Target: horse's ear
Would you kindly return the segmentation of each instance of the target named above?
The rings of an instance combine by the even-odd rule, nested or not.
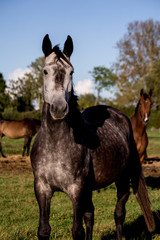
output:
[[[143,89],[141,89],[140,94],[140,96],[143,96],[144,92]]]
[[[63,52],[66,56],[70,58],[71,55],[73,51],[73,43],[72,39],[68,34],[68,36],[64,44],[64,47]]]
[[[150,98],[152,95],[152,89],[151,88],[148,95],[149,95]]]
[[[43,52],[46,58],[49,54],[50,54],[52,50],[52,46],[51,42],[49,38],[49,36],[50,35],[46,34],[43,40],[42,47]]]

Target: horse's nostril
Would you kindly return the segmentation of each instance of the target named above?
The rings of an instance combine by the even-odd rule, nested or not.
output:
[[[66,106],[63,111],[65,113],[67,111],[68,107],[67,103]]]
[[[51,111],[54,112],[55,110],[53,103],[50,107]]]

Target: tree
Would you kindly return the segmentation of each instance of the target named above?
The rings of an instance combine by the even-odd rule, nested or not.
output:
[[[154,104],[157,109],[160,107],[160,93],[159,95],[160,91],[160,61],[158,62],[156,62],[153,66],[152,70],[145,78],[146,84],[148,89],[152,89],[152,96],[153,106]]]
[[[43,75],[44,59],[45,61],[44,57],[39,57],[41,58],[36,59],[34,63],[33,61],[31,64],[32,73],[31,76],[33,80],[34,78],[33,85],[34,95],[34,99],[36,99],[37,100],[39,109],[42,107],[42,101],[43,103],[42,97],[42,93],[43,79]]]
[[[93,78],[95,85],[96,90],[97,88],[97,96],[96,100],[95,105],[99,103],[100,98],[100,94],[102,90],[103,89],[110,90],[111,87],[114,86],[115,82],[117,78],[117,76],[112,72],[113,71],[103,66],[97,66],[99,67],[94,67],[92,72],[91,70],[90,72]]]
[[[17,80],[11,80],[9,85],[10,93],[11,97],[12,95],[13,103],[13,107],[20,111],[26,111],[33,110],[34,106],[33,105],[34,103],[38,104],[39,110],[42,105],[42,95],[43,75],[43,71],[42,71],[44,64],[44,57],[40,57],[30,64],[29,69],[30,67],[30,72],[25,74],[22,78],[18,78]]]
[[[33,101],[32,81],[31,80],[28,76],[28,74],[24,74],[26,75],[22,78],[19,78],[15,81],[10,81],[10,95],[11,95],[13,100],[12,101],[12,108],[17,110],[18,111],[23,112],[21,111],[26,111],[33,110],[34,107],[33,106],[32,99]]]
[[[6,87],[7,89],[6,83],[3,77],[2,73],[0,73],[0,112],[3,112],[5,108],[9,105],[9,96],[6,92]]]
[[[119,54],[118,61],[114,64],[114,68],[118,77],[117,84],[119,91],[117,95],[119,103],[123,104],[137,102],[139,96],[139,92],[141,88],[147,88],[146,79],[147,75],[152,72],[153,67],[156,62],[160,60],[160,22],[151,20],[151,19],[146,21],[136,21],[132,23],[129,23],[128,28],[128,32],[124,36],[124,38],[120,40],[117,44],[117,48],[119,49]]]
[[[96,100],[96,96],[95,98],[94,94],[90,94],[88,93],[89,94],[80,95],[78,102],[78,103],[80,110],[81,110],[94,105]]]

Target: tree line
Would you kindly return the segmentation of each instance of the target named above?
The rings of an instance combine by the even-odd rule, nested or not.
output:
[[[95,85],[96,95],[90,94],[81,95],[79,98],[79,102],[80,108],[85,108],[92,105],[109,102],[109,99],[104,99],[100,96],[103,89],[110,91],[114,89],[115,95],[114,103],[119,107],[132,105],[138,101],[140,89],[143,88],[145,92],[152,88],[153,94],[153,98],[152,96],[153,104],[157,110],[160,108],[160,44],[160,22],[150,19],[145,21],[137,21],[129,23],[126,34],[117,43],[118,57],[111,67],[99,66],[94,67],[90,72],[93,81]],[[35,103],[40,109],[42,105],[42,93],[43,73],[44,57],[40,57],[30,64],[30,72],[25,74],[24,77],[14,80],[10,80],[8,87],[1,72],[0,75],[0,113],[7,109],[16,110],[20,112],[33,110],[35,107]]]

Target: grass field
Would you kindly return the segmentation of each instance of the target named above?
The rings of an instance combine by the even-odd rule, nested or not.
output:
[[[22,154],[24,139],[15,139],[13,140],[6,137],[5,137],[3,138],[2,139],[2,145],[4,154],[9,155],[13,155]],[[158,131],[148,131],[147,134],[149,138],[149,144],[147,150],[148,155],[160,156],[160,132]],[[31,145],[33,143],[34,139],[33,137]]]
[[[156,156],[160,156],[160,132],[158,131],[148,131],[147,134],[149,138],[149,142],[147,150],[147,154],[150,155]]]
[[[17,173],[11,172],[9,173],[0,173],[0,240],[32,240],[36,239],[39,213],[37,201],[36,201],[33,188],[33,173]],[[156,212],[160,213],[160,194],[159,190],[160,186],[160,178],[155,179],[157,184],[150,184],[148,187],[149,193],[156,222],[156,230],[154,234],[149,234],[146,228],[143,216],[134,196],[132,192],[126,206],[126,217],[124,226],[123,239],[129,240],[130,239],[160,239],[160,219],[157,218]],[[108,240],[115,239],[114,209],[116,202],[116,192],[115,185],[113,184],[105,190],[103,188],[99,194],[96,190],[93,194],[93,200],[95,208],[95,221],[93,235],[93,240]],[[67,240],[72,239],[71,235],[72,217],[72,207],[70,199],[64,193],[56,193],[52,199],[50,218],[50,224],[52,228],[51,239]],[[23,146],[23,139],[15,140],[4,138],[2,142],[5,155],[21,154]],[[148,155],[160,156],[160,139],[154,137],[160,137],[160,133],[148,132],[149,140]]]
[[[0,176],[0,190],[1,194],[0,199],[0,204],[1,208],[0,215],[0,240],[22,240],[37,239],[36,234],[38,223],[38,207],[33,190],[33,177],[31,173],[29,174],[20,174],[16,175],[12,174],[8,175],[4,174]],[[105,190],[101,190],[101,193],[93,192],[93,200],[95,208],[95,219],[93,239],[97,240],[115,239],[115,234],[114,211],[116,200],[116,196],[115,185],[113,184]],[[72,208],[70,199],[64,193],[56,193],[52,199],[50,219],[50,224],[52,227],[51,239],[67,240],[71,239],[72,213]],[[155,233],[151,236],[147,231],[138,203],[137,203],[133,194],[131,194],[126,206],[126,210],[127,212],[124,227],[124,239],[160,239],[159,235],[160,233],[160,225],[158,222],[158,218],[155,216],[157,228]],[[160,198],[159,189],[149,187],[149,191],[153,209],[153,211],[160,211]]]

